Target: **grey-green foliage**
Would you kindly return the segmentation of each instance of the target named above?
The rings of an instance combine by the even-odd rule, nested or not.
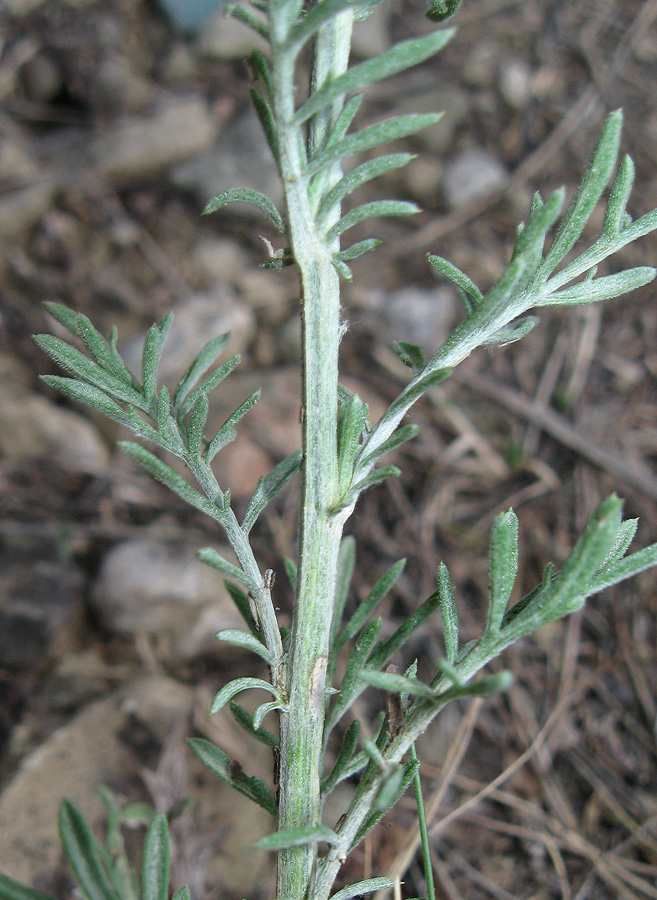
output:
[[[167,900],[170,892],[170,850],[169,829],[166,816],[161,813],[155,815],[147,803],[121,807],[113,793],[108,788],[101,788],[101,796],[106,807],[107,823],[104,843],[95,838],[86,820],[76,805],[66,800],[62,802],[59,812],[59,833],[66,858],[80,894],[87,900]],[[129,860],[121,830],[123,825],[144,825],[148,828],[144,839],[140,874],[134,871]],[[54,900],[50,896],[26,887],[6,876],[0,874],[0,897],[4,900]],[[188,900],[189,892],[186,887],[174,892],[174,900]]]
[[[628,554],[637,521],[622,521],[620,500],[612,496],[599,507],[562,569],[548,566],[540,583],[509,608],[518,567],[518,521],[511,510],[494,520],[490,546],[489,609],[480,640],[460,646],[457,597],[446,566],[440,564],[436,588],[390,635],[374,615],[403,572],[404,560],[391,566],[347,616],[355,558],[354,538],[345,537],[340,548],[329,623],[322,780],[317,792],[322,801],[344,779],[357,779],[353,800],[336,828],[328,828],[320,818],[270,834],[259,845],[281,854],[279,861],[303,852],[304,900],[328,900],[341,861],[413,782],[418,786],[414,742],[445,704],[457,698],[494,693],[509,684],[509,673],[474,677],[513,641],[580,607],[589,596],[657,564],[657,546]],[[249,56],[255,82],[249,92],[286,192],[286,211],[260,193],[238,186],[211,199],[204,213],[213,213],[236,201],[255,204],[284,239],[265,266],[305,265],[305,315],[341,277],[352,279],[349,264],[381,243],[372,236],[342,248],[341,235],[369,219],[416,213],[416,205],[397,199],[352,204],[352,195],[373,180],[413,162],[413,154],[387,146],[439,121],[441,113],[397,116],[362,126],[357,121],[365,88],[429,59],[452,39],[455,31],[443,28],[399,44],[373,59],[348,67],[351,19],[365,18],[382,0],[254,0],[232,5],[228,10],[269,42],[269,53],[255,51]],[[217,453],[235,437],[235,426],[259,398],[259,391],[244,400],[213,436],[206,432],[211,392],[230,376],[239,358],[217,363],[229,340],[226,334],[209,340],[172,391],[158,384],[157,371],[171,317],[148,330],[139,379],[128,370],[118,351],[115,330],[107,341],[86,318],[56,303],[47,309],[83,349],[48,334],[37,337],[39,345],[69,376],[46,376],[48,385],[133,431],[141,443],[123,443],[124,450],[149,473],[223,528],[238,560],[235,564],[208,547],[199,553],[201,560],[221,571],[247,629],[219,631],[219,639],[251,652],[270,677],[238,677],[217,691],[212,712],[229,705],[237,724],[277,755],[284,753],[283,740],[262,725],[269,713],[308,718],[308,709],[291,709],[288,654],[309,636],[279,627],[271,595],[273,577],[258,568],[249,535],[260,513],[303,464],[300,451],[290,456],[259,482],[240,524],[231,506],[230,490],[221,486],[212,468]],[[337,422],[335,454],[337,497],[332,496],[328,520],[337,537],[363,491],[400,472],[395,465],[378,465],[382,457],[416,436],[417,426],[402,423],[411,406],[475,349],[519,340],[536,325],[535,309],[612,299],[653,280],[656,269],[645,266],[599,276],[597,268],[623,247],[657,228],[657,209],[633,221],[627,211],[635,170],[628,156],[617,166],[622,116],[618,110],[607,118],[581,183],[562,218],[563,189],[544,199],[536,193],[526,222],[519,227],[510,263],[497,283],[485,292],[448,260],[430,254],[429,264],[456,287],[465,307],[462,322],[439,349],[399,341],[394,348],[411,373],[409,382],[375,425],[361,398],[336,383],[338,402],[325,418]],[[73,871],[88,900],[163,900],[168,882],[167,822],[156,816],[148,833],[141,887],[123,859],[116,809],[111,809],[107,851],[97,842],[71,803],[62,807],[62,837]],[[275,815],[279,805],[274,787],[244,772],[240,763],[208,741],[195,740],[193,750],[220,779]],[[421,681],[412,659],[404,675],[388,669],[389,659],[409,653],[409,640],[427,620],[441,616],[445,657],[435,660],[435,676]],[[363,740],[358,720],[345,728],[333,765],[327,765],[333,731],[368,686],[386,693],[388,715],[382,712],[375,738]],[[594,209],[611,183],[601,235],[578,248]],[[50,900],[1,875],[0,900]],[[283,562],[292,588],[299,595],[308,547]],[[343,900],[391,885],[389,879],[374,878],[340,890],[332,900]],[[295,84],[296,68],[309,46],[313,55],[311,88],[305,95]],[[462,0],[431,0],[428,19],[442,23],[456,14]],[[336,334],[306,335],[311,360],[339,342]],[[268,694],[252,714],[233,700],[240,692],[255,689]],[[182,460],[193,477],[192,484],[141,442]],[[343,161],[365,151],[369,157],[344,172]],[[174,900],[190,900],[185,888]]]

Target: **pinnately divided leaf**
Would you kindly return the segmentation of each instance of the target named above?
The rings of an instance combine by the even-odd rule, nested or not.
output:
[[[301,451],[296,451],[275,467],[265,478],[261,478],[249,502],[242,524],[243,531],[248,534],[262,512],[268,504],[282,489],[293,476],[298,472],[301,465],[302,457]]]

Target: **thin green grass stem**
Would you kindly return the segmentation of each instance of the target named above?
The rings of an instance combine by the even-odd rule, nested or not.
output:
[[[418,767],[414,775],[414,789],[416,801],[418,822],[420,833],[425,877],[427,893],[427,900],[436,900],[433,874],[427,825],[421,783],[420,772]],[[412,744],[409,751],[409,755],[412,762],[416,762],[418,759],[414,743]]]

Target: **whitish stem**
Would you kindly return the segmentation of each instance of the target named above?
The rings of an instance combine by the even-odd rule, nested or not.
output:
[[[317,232],[309,200],[299,128],[291,122],[294,112],[294,60],[281,34],[275,34],[273,44],[274,115],[277,121],[281,171],[286,197],[291,248],[300,272],[303,328],[303,481],[300,518],[298,587],[292,628],[287,690],[288,710],[281,715],[279,814],[278,830],[318,825],[320,821],[320,793],[325,701],[325,683],[334,600],[338,553],[344,520],[329,513],[338,501],[337,434],[339,317],[340,313],[339,279],[332,263],[332,249]],[[316,44],[313,77],[315,87],[347,68],[352,16],[346,12],[324,29]],[[305,900],[317,858],[316,843],[279,852],[276,896],[285,900]],[[340,103],[312,127],[309,143],[310,153],[322,146]],[[341,174],[338,166],[327,177],[335,180]]]

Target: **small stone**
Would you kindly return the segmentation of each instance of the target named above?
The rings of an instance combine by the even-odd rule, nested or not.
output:
[[[213,59],[232,60],[241,59],[249,56],[253,49],[258,49],[264,52],[269,52],[269,44],[244,23],[232,16],[226,16],[221,10],[206,22],[200,32],[197,44],[197,52],[201,57]]]
[[[113,633],[135,636],[142,632],[148,633],[154,642],[158,655],[165,657],[194,656],[203,651],[220,649],[214,636],[218,628],[240,628],[244,624],[224,586],[222,574],[199,561],[196,555],[197,547],[180,543],[166,543],[145,539],[118,544],[105,555],[92,596],[92,606],[102,625]],[[208,610],[216,623],[215,628],[200,635],[196,627],[201,617],[208,617]],[[221,548],[221,555],[232,559],[230,550]],[[189,639],[194,631],[196,639]]]
[[[78,413],[53,403],[41,396],[29,394],[21,397],[9,396],[3,397],[0,406],[0,456],[12,461],[19,461],[25,458],[54,457],[62,466],[86,472],[97,473],[108,467],[110,456],[108,448],[93,424]]]
[[[233,240],[211,237],[201,238],[193,250],[193,259],[196,269],[206,278],[213,281],[231,284],[237,284],[251,264],[247,253]]]
[[[186,98],[171,97],[150,115],[142,117],[127,117],[120,121],[106,134],[98,135],[93,144],[93,154],[96,160],[93,176],[121,180],[130,180],[153,174],[183,160],[197,156],[207,149],[216,135],[218,127],[205,100],[201,96],[193,95]]]
[[[412,162],[405,170],[405,179],[407,188],[413,199],[425,207],[435,206],[441,191],[444,168],[441,162],[434,157],[421,157]]]
[[[210,151],[188,162],[174,168],[171,174],[172,182],[176,187],[194,192],[203,206],[218,193],[240,186],[264,193],[280,208],[282,201],[282,192],[277,170],[258,120],[254,112],[250,110],[224,129]],[[243,201],[230,204],[214,215],[212,219],[226,215],[243,217],[261,223],[265,233],[269,233],[271,228],[258,207]]]
[[[524,109],[532,95],[532,72],[528,65],[522,60],[517,59],[509,61],[502,66],[499,75],[499,88],[503,99],[509,106],[515,109]]]
[[[261,312],[268,324],[275,324],[284,320],[292,302],[298,294],[298,286],[295,281],[292,285],[285,273],[250,267],[244,270],[239,281],[239,288],[245,302],[253,309]]]
[[[486,88],[493,84],[496,70],[500,56],[499,48],[496,43],[488,38],[483,38],[474,47],[465,59],[462,70],[462,77],[467,84],[479,88]]]
[[[190,35],[194,35],[207,26],[207,20],[225,5],[226,0],[158,0],[159,4],[167,15],[172,25],[180,32]]]
[[[459,208],[504,188],[508,181],[508,173],[504,165],[489,150],[473,147],[465,150],[446,164],[443,187],[447,201],[452,208]]]
[[[0,197],[0,237],[13,240],[18,238],[38,221],[49,208],[58,189],[57,181],[39,165],[29,152],[27,143],[19,133],[6,130],[6,123],[0,123],[0,183],[4,189]]]
[[[162,79],[166,82],[172,84],[177,84],[185,82],[195,77],[198,73],[198,67],[195,59],[186,43],[178,42],[170,50],[164,61],[161,71]]]

